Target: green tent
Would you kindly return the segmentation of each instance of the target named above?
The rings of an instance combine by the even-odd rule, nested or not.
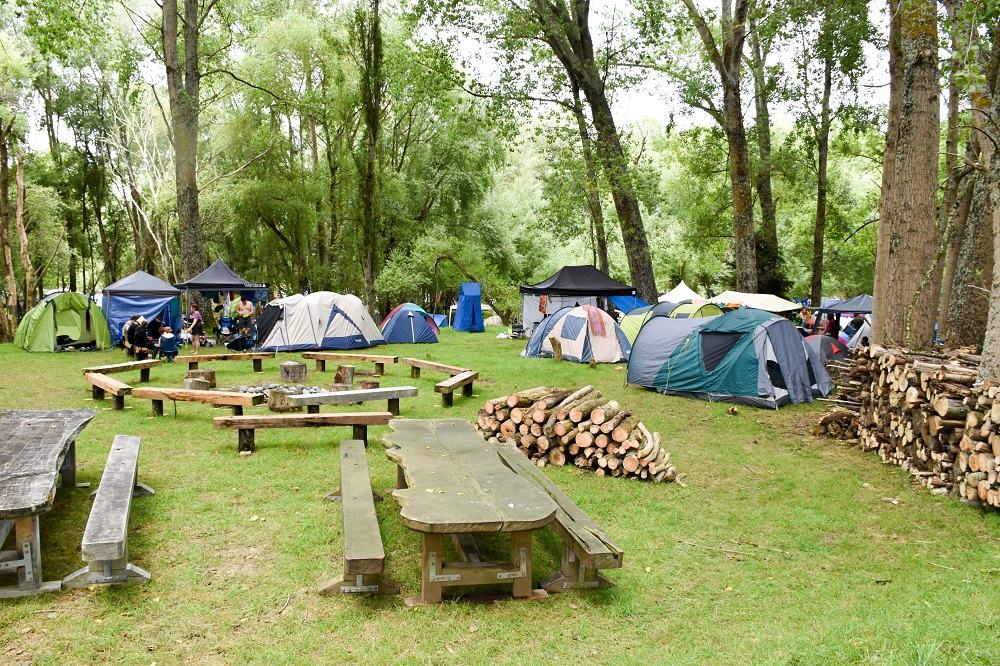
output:
[[[14,344],[30,352],[59,351],[66,349],[105,349],[111,347],[110,335],[104,315],[94,301],[86,295],[78,292],[61,292],[46,296],[24,316],[16,332]]]
[[[670,317],[675,318],[698,318],[715,316],[723,314],[723,310],[717,305],[713,303],[702,303],[698,304],[692,303],[684,303],[679,305],[670,313]]]

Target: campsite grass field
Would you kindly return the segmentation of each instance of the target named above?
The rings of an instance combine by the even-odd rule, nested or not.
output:
[[[166,417],[152,420],[149,401],[126,398],[126,412],[92,401],[81,367],[126,360],[121,352],[34,354],[0,345],[0,407],[26,409],[96,407],[99,413],[78,438],[79,480],[98,483],[114,435],[141,435],[140,476],[157,494],[133,501],[130,525],[130,560],[153,574],[149,585],[66,591],[30,598],[0,600],[0,664],[220,665],[225,664],[775,664],[1000,664],[1000,517],[924,492],[901,470],[839,442],[813,438],[808,428],[824,407],[814,404],[767,411],[741,406],[737,415],[726,415],[727,406],[664,396],[624,384],[624,366],[589,366],[517,357],[525,341],[494,338],[497,332],[458,334],[446,329],[438,345],[394,345],[378,351],[478,369],[475,398],[456,397],[454,409],[442,408],[432,385],[444,377],[429,371],[411,381],[408,365],[389,366],[382,385],[418,385],[420,397],[402,401],[403,417],[473,419],[483,400],[539,385],[569,387],[592,384],[638,413],[650,428],[660,431],[686,486],[599,477],[571,466],[544,469],[624,549],[624,568],[607,572],[618,586],[607,590],[559,594],[543,602],[501,601],[491,606],[447,599],[440,607],[405,608],[402,597],[420,593],[420,537],[403,526],[393,499],[377,503],[389,577],[402,584],[402,595],[373,598],[319,596],[316,587],[340,572],[343,557],[340,506],[321,497],[337,485],[339,438],[351,436],[348,428],[260,430],[253,456],[237,455],[236,432],[213,430],[211,417],[229,412],[194,403],[165,404]],[[41,517],[44,578],[55,581],[82,566],[78,549],[89,511],[88,490],[59,488],[53,510]],[[265,361],[263,375],[253,373],[250,362],[209,363],[221,386],[279,380],[277,362],[296,353]],[[368,458],[376,490],[395,485],[395,472],[379,443],[387,428],[371,428]],[[535,582],[558,568],[559,541],[548,529],[535,538]],[[185,363],[153,368],[151,385],[181,386]],[[310,374],[310,383],[333,380],[329,372]],[[501,538],[484,549],[504,550]]]

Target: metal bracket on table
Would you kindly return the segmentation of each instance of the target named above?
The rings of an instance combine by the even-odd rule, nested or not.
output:
[[[25,582],[34,582],[33,568],[31,556],[31,543],[25,543],[22,545],[23,555],[21,559],[15,559],[0,561],[0,571],[10,570],[14,570],[24,567]],[[15,553],[17,551],[7,551]]]
[[[86,577],[86,584],[92,584],[122,583],[128,581],[128,574],[111,575],[112,560],[103,560],[104,572],[103,576],[88,573]]]
[[[356,577],[356,585],[352,586],[343,585],[338,589],[344,593],[360,593],[379,592],[379,585],[364,585],[363,575],[359,574]]]
[[[523,578],[527,576],[527,547],[521,547],[519,553],[519,559],[520,567],[519,571],[510,571],[498,573],[496,577],[500,580]]]
[[[432,582],[438,582],[461,581],[461,575],[457,574],[437,575],[437,551],[431,551],[428,556],[429,580]]]

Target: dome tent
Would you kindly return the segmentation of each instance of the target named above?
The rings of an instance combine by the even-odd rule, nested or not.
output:
[[[700,302],[702,303],[682,303],[672,310],[670,314],[671,318],[700,318],[721,315],[723,311],[721,307],[714,303]]]
[[[439,330],[431,315],[415,304],[411,303],[404,303],[393,309],[382,323],[382,334],[386,343],[437,343]]]
[[[289,351],[313,349],[353,349],[369,347],[384,343],[382,336],[361,300],[355,296],[325,291],[319,291],[304,295],[298,294],[272,301],[266,305],[256,323],[257,347],[263,351]]]
[[[133,315],[139,315],[150,321],[157,317],[178,332],[182,327],[180,312],[180,291],[168,283],[143,271],[139,271],[110,285],[103,290],[102,310],[106,319],[113,344],[120,344],[122,325]]]
[[[626,313],[622,320],[620,325],[630,343],[634,345],[637,337],[641,329],[646,322],[652,318],[658,316],[670,316],[671,312],[682,304],[665,301],[661,301],[653,305],[633,309]]]
[[[564,359],[581,363],[587,363],[593,360],[599,363],[615,363],[628,360],[631,346],[625,334],[610,315],[593,306],[580,306],[572,308],[563,308],[548,317],[536,326],[522,355],[529,358],[551,357],[553,353],[550,338],[555,337],[560,341]]]
[[[110,333],[104,316],[97,304],[87,295],[76,292],[60,292],[46,296],[25,314],[17,329],[14,340],[16,345],[30,352],[52,352],[70,348],[77,349],[108,349],[111,345]]]

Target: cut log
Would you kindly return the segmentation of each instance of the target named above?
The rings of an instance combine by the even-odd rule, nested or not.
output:
[[[601,425],[620,411],[620,404],[616,401],[612,400],[596,408],[591,411],[591,419],[594,424]]]
[[[354,385],[355,366],[349,365],[339,365],[335,374],[334,383],[347,384]]]
[[[538,387],[511,394],[507,396],[506,401],[507,406],[511,408],[523,407],[527,407],[545,397],[550,395],[552,391],[545,387]]]
[[[938,415],[944,418],[951,419],[965,418],[969,410],[967,406],[960,400],[945,396],[940,396],[934,400],[932,404]]]
[[[634,416],[630,416],[622,421],[619,425],[612,430],[612,439],[617,442],[621,443],[628,439],[632,431],[638,423],[638,419]]]
[[[558,338],[554,337],[550,337],[549,342],[552,348],[553,358],[556,363],[561,363],[562,359],[562,353],[561,342]]]
[[[279,363],[280,373],[280,381],[290,383],[300,383],[306,381],[307,371],[307,367],[304,362],[296,361],[286,361]]]
[[[598,408],[605,404],[604,399],[600,396],[595,396],[580,404],[569,412],[569,417],[573,422],[577,423],[589,418],[590,414],[593,409]]]
[[[623,409],[610,419],[601,424],[601,429],[602,433],[609,434],[613,431],[613,429],[619,425],[621,421],[629,417],[631,413],[628,409]]]

